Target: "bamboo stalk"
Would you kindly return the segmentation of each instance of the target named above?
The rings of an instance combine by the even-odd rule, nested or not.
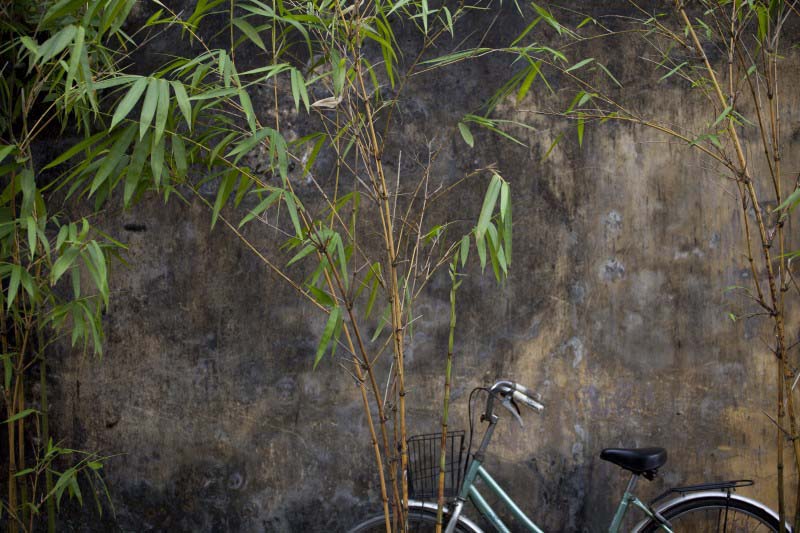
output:
[[[436,533],[441,533],[443,525],[443,518],[446,460],[447,434],[451,385],[451,376],[454,347],[454,337],[456,322],[456,291],[458,287],[457,276],[457,256],[451,264],[450,271],[451,280],[450,303],[450,319],[447,356],[446,361],[444,394],[442,416],[442,433],[439,463],[438,490],[436,527]],[[458,468],[459,464],[453,467]]]
[[[398,391],[398,406],[400,426],[400,456],[402,499],[401,524],[403,524],[408,508],[408,495],[407,472],[408,463],[407,430],[405,411],[405,401],[406,391],[405,387],[403,335],[401,297],[398,281],[397,255],[394,239],[394,232],[387,184],[382,164],[379,141],[374,128],[374,115],[364,81],[361,61],[356,61],[357,76],[364,99],[367,129],[377,176],[376,188],[379,194],[384,243],[389,269],[391,315]]]
[[[12,516],[9,517],[9,533],[18,533],[18,524],[16,516],[17,510],[17,493],[16,476],[17,470],[15,448],[16,450],[15,435],[15,424],[7,423],[8,445],[8,498],[9,512]],[[13,416],[16,412],[15,407],[15,399],[7,389],[6,393],[7,413],[9,418]]]
[[[28,484],[25,476],[21,476],[18,480],[20,492],[20,515],[23,524],[29,521],[31,514],[31,510],[28,504],[29,502]],[[25,453],[25,418],[22,418],[17,421],[18,426],[17,435],[18,457],[18,471],[22,471],[26,469]],[[21,412],[25,409],[24,386],[24,370],[19,373],[20,381],[20,386],[18,392],[18,404],[17,413]],[[20,359],[24,364],[24,359],[23,354],[20,354]]]
[[[780,383],[778,389],[778,456],[777,461],[779,504],[780,532],[784,531],[785,523],[785,509],[783,450],[783,434],[780,429],[784,415],[784,382],[786,378],[786,361],[785,328],[783,312],[780,306],[781,297],[776,284],[776,280],[770,248],[770,240],[767,234],[763,217],[763,213],[747,164],[746,158],[732,118],[729,118],[727,127],[730,138],[733,142],[740,168],[740,179],[743,183],[751,202],[758,226],[773,311],[777,344],[778,370]],[[678,8],[698,53],[702,58],[713,85],[722,105],[726,106],[726,100],[722,92],[720,85],[682,4],[678,3]],[[793,433],[792,443],[794,450],[796,472],[800,473],[800,443]],[[773,114],[772,120],[773,146],[777,141],[777,123]],[[769,110],[773,113],[773,105]],[[773,95],[769,92],[768,99]],[[792,419],[789,424],[795,423]],[[748,212],[744,212],[745,218]]]
[[[17,483],[16,474],[18,470],[16,456],[15,423],[7,423],[8,441],[8,499],[9,513],[13,516],[9,516],[9,533],[18,533],[18,512]],[[8,418],[12,417],[18,412],[17,405],[17,394],[18,376],[16,374],[12,391],[6,388],[5,394]],[[16,193],[15,186],[17,174],[12,172],[10,185],[11,211],[12,220],[17,217],[16,208]],[[19,258],[19,237],[17,228],[14,224],[14,240],[13,259],[16,264],[21,264]],[[19,346],[20,335],[16,318],[12,316],[14,328],[14,345],[17,349],[17,360],[21,357]],[[17,365],[12,365],[15,371],[23,366],[17,361]],[[19,307],[19,300],[15,300],[15,307]]]
[[[37,336],[40,361],[40,392],[41,414],[40,418],[42,426],[42,441],[45,448],[49,447],[50,438],[49,425],[49,406],[47,392],[47,371],[46,358],[44,354],[44,345],[43,332],[41,326],[37,323]],[[47,498],[46,502],[47,528],[48,533],[55,533],[55,524],[56,512],[54,498]],[[51,494],[53,491],[53,479],[51,469],[45,465],[45,494]]]

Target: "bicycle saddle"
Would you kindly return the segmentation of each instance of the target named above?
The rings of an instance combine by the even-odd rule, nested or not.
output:
[[[667,453],[664,448],[656,447],[650,447],[646,448],[638,448],[634,449],[614,448],[605,449],[600,453],[600,458],[617,465],[636,474],[641,474],[652,473],[665,464],[667,460]]]

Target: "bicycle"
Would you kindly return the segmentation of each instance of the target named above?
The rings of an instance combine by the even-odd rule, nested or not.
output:
[[[735,489],[753,484],[752,480],[737,480],[670,488],[649,503],[645,503],[633,493],[640,476],[652,481],[667,459],[667,450],[658,447],[632,449],[612,448],[603,450],[600,457],[630,472],[631,477],[609,527],[609,533],[618,533],[630,506],[638,509],[646,516],[633,528],[632,533],[677,533],[779,531],[779,519],[776,513],[758,501],[736,494]],[[506,533],[510,531],[476,486],[478,479],[507,506],[526,531],[544,533],[520,508],[492,477],[483,465],[486,451],[491,441],[499,416],[494,412],[495,402],[499,402],[522,425],[519,403],[539,413],[544,409],[540,397],[523,386],[513,382],[503,380],[495,383],[490,389],[476,388],[470,396],[470,441],[466,456],[465,467],[461,468],[464,432],[448,432],[447,439],[449,462],[446,472],[451,502],[444,509],[444,533],[483,533],[479,526],[463,514],[465,502],[469,499],[488,522],[499,532]],[[440,433],[409,438],[408,444],[412,450],[416,447],[418,452],[430,452],[426,459],[423,453],[417,453],[408,470],[409,491],[416,498],[408,500],[407,531],[433,531],[436,523],[437,504],[423,499],[435,498],[438,493],[439,455],[441,437]],[[488,391],[485,410],[480,421],[489,423],[477,451],[470,458],[472,431],[471,397],[477,391]],[[383,514],[368,519],[351,529],[350,533],[376,533],[385,531],[385,518]],[[786,524],[786,532],[792,531]]]

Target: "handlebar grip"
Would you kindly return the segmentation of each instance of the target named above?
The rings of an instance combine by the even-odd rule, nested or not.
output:
[[[520,392],[537,402],[541,402],[541,395],[530,390],[522,385],[518,383],[514,383],[514,389]]]
[[[522,392],[515,390],[512,394],[512,398],[516,401],[521,403],[539,412],[540,412],[544,409],[543,405]],[[518,387],[522,389],[519,385]]]

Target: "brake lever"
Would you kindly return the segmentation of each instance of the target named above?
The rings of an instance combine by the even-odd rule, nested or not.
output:
[[[520,409],[516,403],[511,396],[506,396],[501,403],[514,417],[519,423],[521,427],[524,427],[521,417]]]

